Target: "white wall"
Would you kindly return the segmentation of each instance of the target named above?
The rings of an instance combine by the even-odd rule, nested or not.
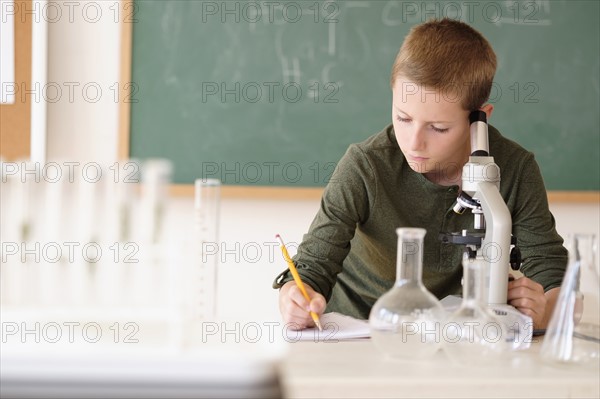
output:
[[[48,81],[57,83],[63,87],[63,96],[59,102],[48,105],[48,160],[114,162],[117,158],[117,140],[118,102],[114,98],[113,84],[118,83],[120,26],[114,20],[114,2],[94,2],[102,5],[102,18],[94,23],[86,21],[81,12],[75,14],[73,23],[66,17],[49,24],[49,62]],[[237,244],[240,251],[237,256],[232,253],[226,254],[222,265],[219,285],[222,297],[236,299],[220,302],[221,313],[231,316],[255,314],[269,318],[277,316],[276,291],[270,289],[272,278],[286,266],[280,258],[271,259],[275,234],[280,233],[288,243],[298,243],[307,229],[318,206],[318,201],[269,201],[224,199],[222,203],[222,219],[221,238],[223,249],[235,249]],[[560,233],[585,232],[600,235],[600,210],[598,204],[571,204],[559,203],[550,205]],[[192,216],[192,200],[183,198],[173,200],[172,205],[175,217],[184,219]],[[93,86],[100,87],[103,93],[95,104],[81,91],[86,84],[90,87],[88,97],[93,95]],[[80,85],[75,88],[73,102],[69,101],[68,87],[64,82],[73,82]],[[252,250],[260,247],[262,252],[259,258]],[[66,5],[63,15],[68,15]],[[82,2],[81,9],[88,2]]]
[[[219,308],[221,314],[230,317],[243,317],[253,313],[269,319],[277,318],[277,292],[270,288],[272,280],[285,266],[277,248],[273,246],[275,234],[279,233],[290,245],[290,252],[295,253],[295,244],[299,243],[310,225],[319,205],[318,200],[289,201],[241,200],[225,199],[221,205],[221,259],[219,283],[220,298],[250,298],[246,300],[221,301]],[[600,212],[597,204],[552,204],[551,209],[556,219],[558,231],[564,235],[571,233],[594,233],[599,238]],[[583,274],[582,287],[587,296],[585,314],[598,314],[598,282]],[[173,200],[172,208],[174,213],[182,222],[192,214],[192,200],[188,198],[178,198]]]

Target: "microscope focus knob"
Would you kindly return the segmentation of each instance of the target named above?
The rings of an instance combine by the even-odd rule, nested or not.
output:
[[[512,248],[510,255],[510,265],[513,270],[519,270],[522,262],[521,252],[519,248],[515,246],[515,247]]]

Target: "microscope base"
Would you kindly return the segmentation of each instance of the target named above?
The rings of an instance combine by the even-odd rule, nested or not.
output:
[[[492,304],[488,306],[495,314],[498,319],[507,327],[512,338],[513,349],[526,349],[530,347],[533,337],[533,321],[530,317],[520,312],[512,306],[507,304]]]
[[[506,341],[510,341],[513,349],[526,349],[530,347],[533,337],[533,323],[530,317],[520,312],[512,306],[507,304],[493,304],[488,306],[494,313],[498,320],[506,327],[509,332],[509,336]],[[450,295],[441,300],[441,303],[447,312],[452,313],[460,307],[462,300],[461,296]]]

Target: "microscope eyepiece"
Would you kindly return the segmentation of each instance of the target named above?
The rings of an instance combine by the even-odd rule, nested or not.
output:
[[[482,122],[487,123],[487,116],[485,112],[480,110],[476,110],[471,112],[469,116],[469,120],[470,124],[474,123],[475,122]]]
[[[480,110],[477,110],[470,113],[469,117],[470,125],[471,147],[471,156],[480,156],[485,157],[489,156],[489,146],[488,133],[487,118],[486,113]]]

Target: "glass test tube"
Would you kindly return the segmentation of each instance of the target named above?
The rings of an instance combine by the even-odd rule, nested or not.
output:
[[[139,247],[139,261],[131,264],[132,274],[132,300],[134,306],[147,306],[154,302],[157,297],[156,293],[160,290],[160,285],[164,283],[161,279],[159,273],[164,262],[165,239],[164,228],[169,186],[172,172],[172,163],[165,159],[151,159],[144,162],[142,168],[142,182],[140,204],[139,225],[141,229],[136,236],[141,240],[134,243]]]
[[[157,244],[161,239],[165,210],[168,186],[171,180],[172,166],[170,161],[163,159],[153,159],[145,162],[143,166],[142,179],[143,183],[142,190],[142,223],[145,227],[142,235],[144,240],[153,244]]]
[[[69,255],[62,250],[59,243],[65,242],[61,227],[62,216],[63,188],[66,180],[59,178],[55,180],[43,180],[37,184],[40,196],[38,200],[45,210],[38,218],[39,232],[38,236],[44,249],[40,262],[33,265],[34,276],[37,281],[37,289],[40,304],[46,306],[58,306],[63,300],[64,289],[62,285],[64,281],[61,275],[66,269],[60,260],[67,260]],[[58,250],[53,251],[54,247]]]
[[[217,269],[219,261],[219,253],[218,249],[220,194],[221,181],[217,179],[196,179],[195,184],[195,199],[194,203],[195,217],[195,227],[193,248],[195,253],[193,264],[192,293],[192,301],[193,317],[202,320],[210,320],[216,316],[217,300]]]

